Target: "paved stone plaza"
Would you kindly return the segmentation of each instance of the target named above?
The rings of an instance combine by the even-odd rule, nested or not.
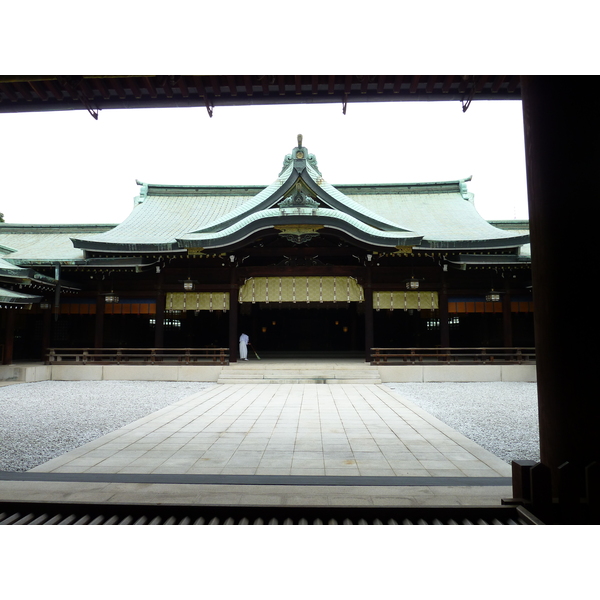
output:
[[[188,397],[29,471],[27,475],[51,480],[0,481],[0,499],[123,502],[157,502],[227,504],[433,504],[500,504],[500,499],[511,495],[509,478],[511,466],[381,384],[220,384]],[[503,483],[489,486],[490,477]],[[202,477],[212,476],[208,484]]]

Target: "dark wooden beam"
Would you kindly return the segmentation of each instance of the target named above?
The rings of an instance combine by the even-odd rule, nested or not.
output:
[[[335,89],[335,76],[331,75],[328,78],[328,91],[327,93],[331,95],[334,93]]]
[[[103,80],[99,78],[93,81],[93,84],[97,90],[99,90],[102,96],[105,100],[109,100],[110,98],[110,93]]]
[[[253,84],[252,80],[250,76],[245,75],[243,78],[247,97],[252,97],[253,95]]]
[[[491,89],[492,93],[497,93],[502,85],[506,78],[505,76],[497,76],[494,80],[492,84]]]
[[[433,92],[436,84],[437,82],[437,76],[432,75],[428,77],[428,79],[426,87],[426,93],[429,94]]]
[[[236,97],[238,93],[235,78],[232,76],[227,76],[227,81],[231,96]]]
[[[116,78],[110,78],[110,83],[114,89],[120,99],[124,99],[127,97],[126,93],[124,89]]]
[[[449,92],[453,82],[454,82],[454,76],[445,76],[444,82],[442,86],[442,93],[446,94]]]
[[[141,99],[142,95],[142,92],[133,78],[128,78],[126,81],[129,88],[136,99]]]
[[[193,76],[192,79],[196,88],[198,96],[201,98],[205,98],[206,94],[202,80],[201,76]]]
[[[45,102],[48,100],[48,94],[46,90],[45,91],[41,83],[42,82],[37,82],[31,81],[28,83],[42,101]]]
[[[10,88],[8,84],[4,84],[0,83],[0,90],[4,92],[8,97],[11,102],[17,102],[18,98],[11,88]]]
[[[412,79],[410,87],[410,93],[413,94],[417,92],[419,83],[420,81],[420,76],[416,75],[412,77]]]

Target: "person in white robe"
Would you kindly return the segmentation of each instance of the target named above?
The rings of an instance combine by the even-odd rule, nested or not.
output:
[[[239,339],[239,350],[240,360],[248,360],[247,355],[247,346],[249,342],[249,337],[246,333],[242,333]]]

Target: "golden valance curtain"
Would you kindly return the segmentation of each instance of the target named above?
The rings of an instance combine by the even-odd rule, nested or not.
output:
[[[373,294],[373,308],[377,311],[383,309],[387,310],[434,309],[438,309],[438,296],[437,292],[429,291],[375,291]]]
[[[363,289],[353,277],[259,277],[247,279],[239,291],[239,303],[252,302],[278,303],[285,302],[299,303],[340,302],[364,302],[364,296]]]
[[[230,302],[229,292],[177,292],[173,293],[167,293],[165,310],[191,310],[195,311],[202,310],[206,310],[212,312],[213,310],[228,311]]]

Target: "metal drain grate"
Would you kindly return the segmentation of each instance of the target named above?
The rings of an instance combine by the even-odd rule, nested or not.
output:
[[[521,506],[475,507],[301,507],[229,506],[110,504],[31,503],[0,503],[0,525],[518,525],[543,524],[535,517]]]

